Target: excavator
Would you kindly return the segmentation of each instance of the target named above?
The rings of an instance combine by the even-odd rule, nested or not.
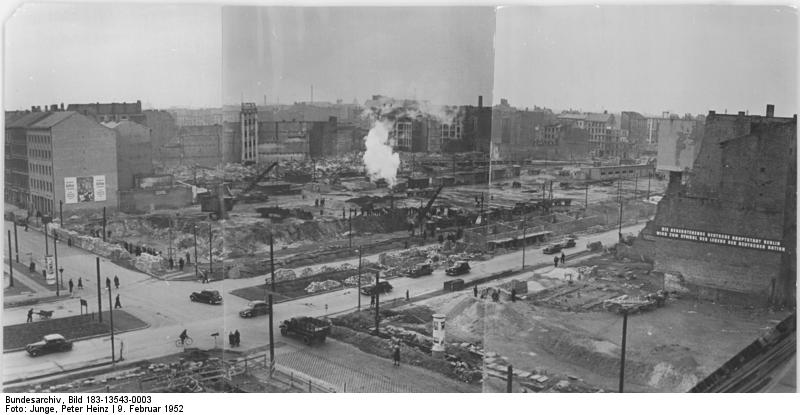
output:
[[[268,196],[264,194],[260,194],[257,192],[252,192],[258,185],[270,172],[273,169],[280,163],[274,162],[266,168],[253,179],[251,180],[245,189],[240,192],[237,196],[238,199],[244,202],[251,201],[255,201],[260,202],[268,200]]]

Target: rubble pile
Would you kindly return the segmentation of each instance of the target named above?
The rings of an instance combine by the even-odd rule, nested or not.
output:
[[[358,286],[358,275],[354,275],[347,278],[342,282],[344,286],[353,287]],[[361,274],[361,286],[372,284],[374,283],[374,276],[371,274]]]
[[[327,280],[320,282],[311,282],[305,289],[306,292],[310,294],[322,291],[326,291],[334,289],[341,287],[341,283],[335,280]]]
[[[275,272],[275,282],[281,282],[296,279],[297,276],[294,270],[288,269],[277,269]]]
[[[167,264],[165,259],[159,256],[150,255],[146,253],[143,253],[135,259],[134,263],[134,267],[138,270],[146,273],[151,275],[156,274],[160,274],[164,272]]]

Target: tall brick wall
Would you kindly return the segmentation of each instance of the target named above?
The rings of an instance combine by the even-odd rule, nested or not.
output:
[[[53,163],[55,208],[58,209],[58,200],[65,200],[64,178],[100,175],[105,175],[106,185],[106,202],[82,202],[63,205],[64,212],[75,210],[89,209],[94,210],[104,207],[116,209],[118,204],[117,147],[117,137],[114,131],[99,124],[87,117],[77,113],[52,127],[53,147],[53,152],[56,157]]]
[[[692,173],[687,176],[684,185],[677,180],[672,181],[663,200],[659,204],[656,216],[644,231],[656,240],[655,270],[673,276],[681,275],[680,282],[697,295],[719,299],[719,295],[736,296],[758,303],[769,301],[781,302],[793,296],[795,273],[794,263],[796,256],[794,245],[796,206],[795,154],[796,119],[710,114],[706,121],[705,132]],[[673,227],[780,241],[786,249],[785,253],[660,237],[654,234],[662,226]]]

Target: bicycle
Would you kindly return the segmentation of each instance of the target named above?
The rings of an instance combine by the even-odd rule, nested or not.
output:
[[[181,339],[177,339],[175,343],[176,347],[183,347],[191,345],[193,343],[193,339],[191,337],[187,336],[183,342]]]

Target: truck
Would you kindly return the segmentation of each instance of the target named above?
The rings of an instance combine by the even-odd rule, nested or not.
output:
[[[283,321],[280,325],[280,331],[282,336],[292,335],[297,337],[301,337],[304,343],[308,345],[312,344],[316,342],[323,343],[330,332],[331,328],[331,323],[325,320],[309,317],[295,317]]]

